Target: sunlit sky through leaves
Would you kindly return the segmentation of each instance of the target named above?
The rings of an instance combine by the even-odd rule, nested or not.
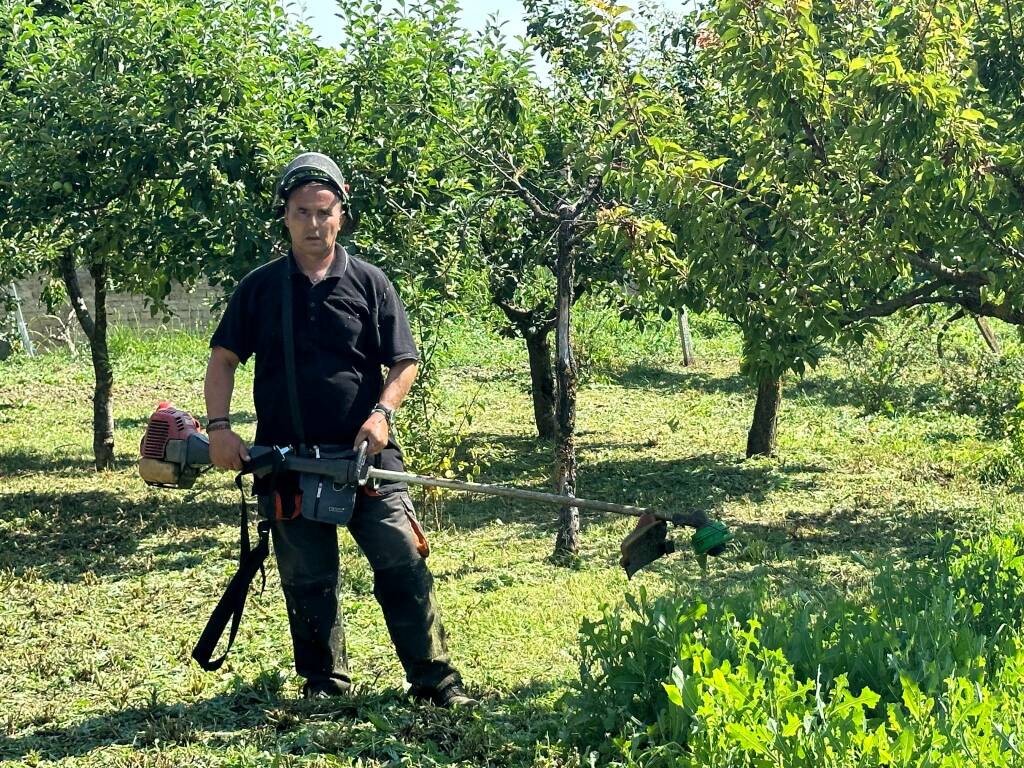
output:
[[[470,31],[477,31],[483,28],[489,16],[495,15],[504,24],[503,29],[509,38],[525,35],[526,29],[523,19],[523,8],[520,0],[462,0],[460,16],[464,27]],[[292,15],[306,20],[323,45],[334,46],[341,41],[340,23],[335,15],[338,5],[337,0],[285,0],[286,7]],[[663,0],[662,4],[670,8],[692,7],[690,0]],[[396,0],[382,0],[385,8],[397,6]]]
[[[525,35],[525,24],[522,19],[523,9],[520,0],[464,0],[460,2],[462,23],[468,31],[476,31],[483,28],[489,15],[495,14],[505,23],[504,30],[508,36]],[[304,18],[323,44],[333,46],[341,42],[340,22],[335,15],[338,7],[337,0],[293,0],[285,4],[292,15]],[[398,6],[397,0],[382,0],[385,8]]]

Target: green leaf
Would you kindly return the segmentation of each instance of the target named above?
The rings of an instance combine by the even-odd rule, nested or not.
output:
[[[679,688],[675,685],[667,683],[661,683],[667,695],[670,702],[677,707],[683,707],[683,700]]]
[[[630,120],[627,118],[620,118],[612,127],[608,132],[609,137],[614,137],[621,133],[626,127],[630,125]]]
[[[761,755],[767,753],[767,748],[763,742],[754,731],[747,727],[736,723],[727,723],[725,732],[743,748],[756,754]]]

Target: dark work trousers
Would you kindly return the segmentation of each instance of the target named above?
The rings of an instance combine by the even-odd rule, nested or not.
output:
[[[369,496],[360,491],[348,529],[374,571],[374,592],[409,684],[418,689],[440,688],[451,682],[461,682],[458,673],[450,664],[444,630],[438,614],[431,573],[418,549],[413,506],[407,491],[397,491],[381,496]],[[337,526],[298,517],[292,520],[276,521],[272,528],[272,540],[287,607],[297,673],[311,682],[331,678],[347,685],[349,678],[342,612],[339,601],[339,565]],[[273,520],[273,496],[259,496],[260,512]]]

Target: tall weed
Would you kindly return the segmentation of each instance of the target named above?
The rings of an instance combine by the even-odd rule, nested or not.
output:
[[[596,299],[588,297],[577,302],[572,317],[572,343],[581,381],[606,381],[614,375],[623,372],[632,365],[657,365],[681,357],[675,319],[667,321],[656,315],[644,315],[636,320],[623,319],[617,310]]]
[[[450,331],[458,318],[451,303],[441,300],[434,294],[413,281],[414,289],[406,301],[420,356],[417,379],[399,414],[397,425],[408,463],[419,473],[448,477],[459,476],[471,479],[480,472],[481,454],[467,454],[460,449],[477,407],[475,401],[453,408],[446,398],[440,375],[452,336]],[[421,503],[437,525],[442,523],[442,492],[438,489],[420,487],[415,490]]]
[[[1014,416],[1014,412],[1021,399],[1021,386],[1024,381],[1024,352],[1014,347],[997,357],[988,351],[975,348],[970,350],[958,350],[942,363],[942,373],[950,407],[956,412],[976,417],[980,430],[985,436],[999,438],[1006,436]]]
[[[1003,416],[1005,437],[1002,442],[983,464],[980,473],[980,480],[987,482],[1017,486],[1024,486],[1024,385],[1020,385],[1020,401]]]
[[[941,542],[933,556],[901,570],[887,565],[877,574],[863,603],[838,595],[775,594],[767,582],[754,583],[747,591],[709,606],[673,596],[650,601],[644,593],[629,599],[625,610],[606,610],[600,619],[581,628],[581,679],[566,700],[569,728],[583,747],[604,749],[605,757],[629,765],[821,765],[930,764],[974,752],[993,765],[1012,764],[1006,737],[1022,727],[1021,696],[1024,691],[1024,645],[1020,631],[1024,610],[1024,530],[1005,536],[992,535],[968,543]]]
[[[939,398],[935,373],[934,333],[926,316],[914,314],[892,318],[880,323],[862,344],[848,347],[843,354],[852,402],[858,405],[865,414],[895,415]]]

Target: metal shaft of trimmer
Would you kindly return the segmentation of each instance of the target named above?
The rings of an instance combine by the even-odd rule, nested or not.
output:
[[[562,506],[567,506],[639,517],[650,515],[658,519],[699,529],[709,519],[701,512],[669,515],[646,508],[587,499],[551,493],[521,489],[504,486],[430,477],[372,467],[365,469],[367,478],[420,485],[481,494],[507,497]]]

